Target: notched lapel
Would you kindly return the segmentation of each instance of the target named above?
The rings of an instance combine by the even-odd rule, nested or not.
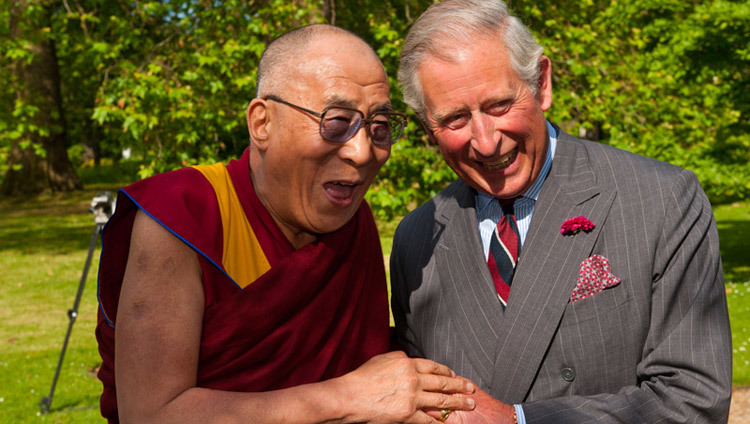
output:
[[[450,205],[436,215],[445,225],[445,230],[441,236],[434,253],[434,258],[442,293],[448,306],[444,312],[451,320],[451,325],[461,341],[461,349],[484,381],[489,382],[492,376],[497,336],[500,330],[503,313],[492,282],[486,263],[484,262],[474,204],[474,192],[464,183],[455,194],[456,204]]]
[[[519,403],[524,401],[531,388],[541,363],[555,333],[576,282],[580,263],[591,254],[600,230],[605,222],[616,195],[614,191],[601,191],[589,166],[586,151],[579,143],[566,143],[563,136],[559,143],[552,169],[545,182],[535,207],[528,234],[521,252],[502,326],[497,341],[492,382],[492,395],[508,403]],[[567,236],[560,235],[560,228],[565,220],[576,216],[585,216],[597,226],[590,232]]]

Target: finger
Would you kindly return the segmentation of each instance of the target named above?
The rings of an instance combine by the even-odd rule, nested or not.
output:
[[[438,393],[424,392],[420,394],[417,400],[417,405],[418,409],[435,409],[439,410],[443,409],[458,410],[464,410],[469,411],[474,409],[475,405],[474,399],[464,396],[454,396]]]
[[[435,374],[453,377],[457,376],[453,370],[446,366],[427,359],[415,358],[414,361],[418,372],[424,374]]]
[[[433,416],[423,411],[418,411],[404,423],[427,424],[439,424],[442,422],[438,418],[440,415],[439,411]]]
[[[428,409],[423,411],[424,412],[434,419],[438,420],[440,422],[446,422],[448,418],[453,411],[447,410]],[[448,413],[445,419],[440,421],[440,417],[444,415],[442,411],[448,411]]]
[[[422,410],[431,417],[436,419],[440,417],[441,413],[440,410],[434,409],[424,409],[426,410]]]
[[[420,374],[420,386],[423,390],[432,392],[453,393],[465,393],[470,394],[475,391],[475,387],[471,381],[464,379],[455,378],[432,374]]]

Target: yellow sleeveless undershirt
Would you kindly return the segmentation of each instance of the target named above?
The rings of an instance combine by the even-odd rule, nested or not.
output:
[[[226,168],[222,163],[211,165],[202,165],[193,167],[203,174],[212,186],[216,194],[222,220],[223,236],[223,248],[222,263],[227,274],[243,289],[270,269],[270,265],[263,251],[245,214],[236,192],[233,182]]]

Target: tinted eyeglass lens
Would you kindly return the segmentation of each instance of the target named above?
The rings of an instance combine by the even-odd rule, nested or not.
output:
[[[361,123],[362,117],[358,112],[352,110],[335,108],[331,108],[325,111],[321,118],[320,129],[321,136],[327,140],[337,142],[343,142],[352,137],[354,133],[358,130]]]
[[[373,143],[380,145],[389,145],[393,143],[394,138],[394,130],[397,136],[399,131],[398,128],[401,125],[397,122],[394,122],[393,116],[389,115],[376,115],[371,118],[369,128],[369,132]]]
[[[392,144],[396,142],[401,136],[403,132],[405,121],[398,115],[388,115],[389,122],[390,138],[389,143]]]

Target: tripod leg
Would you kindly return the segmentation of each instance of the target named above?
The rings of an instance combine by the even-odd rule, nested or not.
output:
[[[90,246],[85,264],[83,270],[76,297],[72,309],[68,310],[69,323],[54,377],[48,397],[43,397],[40,403],[41,409],[41,413],[45,414],[49,412],[57,382],[63,362],[64,357],[73,325],[77,317],[77,312],[85,285],[93,254],[99,234],[103,228],[103,224],[96,224],[95,228],[92,235]]]

